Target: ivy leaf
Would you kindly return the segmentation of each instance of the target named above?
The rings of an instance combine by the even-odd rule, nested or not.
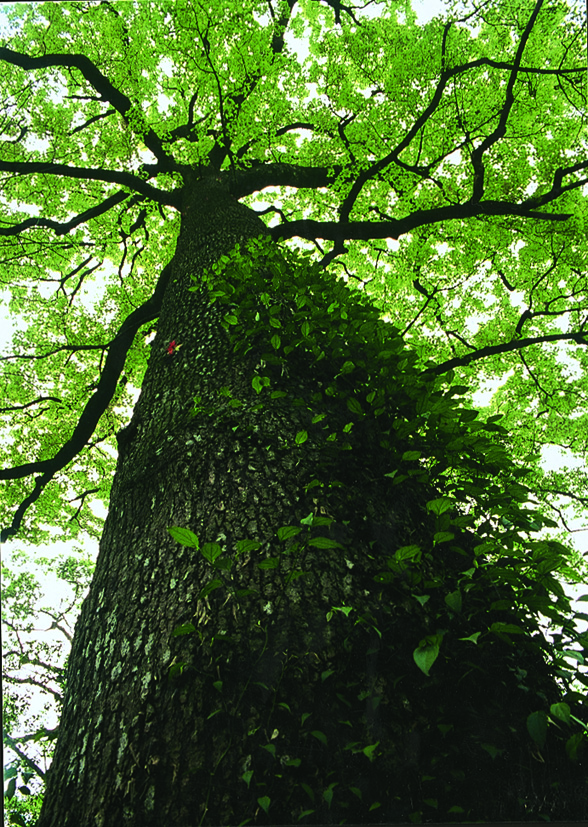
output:
[[[221,546],[217,543],[205,543],[201,550],[202,555],[208,562],[212,563],[219,557],[222,552]]]
[[[413,651],[413,657],[416,664],[426,676],[429,676],[429,672],[439,654],[440,645],[442,640],[442,635],[430,635],[419,642],[419,646]]]
[[[261,544],[257,541],[248,539],[239,540],[236,544],[236,550],[237,554],[248,554],[261,548]]]
[[[527,729],[532,738],[541,749],[545,743],[548,720],[547,714],[541,710],[531,713],[527,718]]]
[[[174,540],[184,546],[199,549],[199,539],[193,532],[188,529],[179,527],[168,527],[168,531]]]
[[[564,702],[558,702],[560,703],[555,703],[550,706],[550,711],[553,716],[566,723],[566,724],[570,724],[570,708],[568,704]]]
[[[290,538],[297,535],[301,532],[301,528],[293,526],[284,526],[278,529],[277,534],[278,538],[282,541]]]
[[[439,516],[452,508],[455,504],[453,500],[448,497],[443,497],[430,501],[426,503],[427,510],[428,510]]]
[[[266,796],[262,796],[264,797],[257,798],[257,802],[267,815],[268,814],[271,802],[270,797]]]
[[[195,626],[190,623],[186,623],[176,627],[172,632],[172,636],[176,637],[181,636],[195,632]]]
[[[323,549],[330,548],[344,548],[341,544],[336,541],[326,537],[322,536],[311,538],[308,541],[308,545]]]

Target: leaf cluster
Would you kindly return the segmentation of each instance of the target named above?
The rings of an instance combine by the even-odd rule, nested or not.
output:
[[[255,353],[258,367],[251,380],[255,401],[239,400],[222,388],[218,397],[233,428],[246,427],[246,414],[277,406],[292,411],[307,410],[310,427],[284,435],[284,447],[293,452],[320,443],[325,460],[305,489],[315,492],[317,509],[297,526],[280,527],[270,552],[256,537],[240,539],[231,550],[215,542],[200,546],[198,536],[188,528],[170,527],[172,538],[199,551],[210,566],[211,579],[203,585],[197,600],[214,607],[227,598],[249,616],[256,605],[261,629],[269,633],[278,602],[287,600],[291,583],[310,577],[308,551],[317,548],[349,558],[350,595],[378,594],[377,615],[351,597],[347,605],[328,607],[327,622],[341,616],[349,623],[345,646],[352,652],[359,630],[370,630],[399,658],[402,670],[410,670],[405,645],[394,632],[399,602],[411,606],[412,665],[440,687],[439,720],[443,720],[443,682],[450,669],[455,685],[468,678],[475,663],[479,680],[487,680],[500,650],[510,663],[537,710],[520,714],[519,731],[526,730],[538,749],[543,750],[548,723],[551,745],[564,741],[568,759],[576,762],[585,740],[586,726],[578,715],[560,717],[583,700],[571,687],[572,680],[588,681],[575,667],[584,662],[588,641],[575,627],[568,600],[558,578],[568,562],[569,549],[542,536],[542,529],[556,524],[529,506],[528,469],[516,462],[503,445],[508,434],[493,415],[484,420],[463,401],[468,387],[455,384],[451,373],[438,380],[429,375],[392,325],[381,320],[378,311],[340,281],[334,284],[317,265],[262,238],[237,248],[210,271],[205,281],[212,302],[217,302],[236,354]],[[400,501],[407,496],[414,512],[426,502],[421,529],[411,545],[368,543],[376,573],[367,578],[352,544],[334,531],[340,518],[350,530],[370,514],[370,492],[363,497],[355,472],[376,451],[381,459],[369,467],[375,483]],[[283,585],[277,600],[260,590],[240,588],[234,571],[242,554]],[[387,750],[382,744],[355,740],[347,745],[351,753],[386,762]],[[318,796],[329,810],[333,798],[346,792],[316,789],[301,781],[311,806],[301,816],[321,812],[312,805]],[[211,639],[193,622],[177,626],[174,635],[198,634],[206,645],[218,646],[218,635]],[[504,752],[498,726],[494,741],[482,746],[494,756]],[[558,633],[552,645],[541,632],[545,617]],[[327,746],[332,735],[316,728],[308,734]],[[331,475],[342,453],[350,475]],[[181,676],[190,663],[175,662],[171,674]],[[558,701],[554,676],[564,685],[565,701]],[[305,759],[290,755],[280,771]],[[376,799],[365,802],[366,813],[382,804]],[[344,695],[351,707],[358,703],[347,690]],[[242,778],[250,788],[252,771],[246,771]],[[261,796],[268,810],[273,796]],[[336,664],[323,679],[338,673]],[[197,404],[195,415],[207,415]]]

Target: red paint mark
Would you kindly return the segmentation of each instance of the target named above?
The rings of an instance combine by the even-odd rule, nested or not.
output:
[[[183,346],[175,341],[177,340],[172,340],[167,347],[167,353],[168,355],[172,355]]]

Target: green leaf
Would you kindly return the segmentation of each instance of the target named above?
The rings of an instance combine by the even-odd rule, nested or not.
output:
[[[338,782],[331,782],[326,790],[323,791],[323,797],[327,803],[328,807],[330,808],[332,801],[333,795],[333,791],[334,787],[338,785]]]
[[[460,418],[462,422],[470,422],[477,418],[480,412],[473,410],[463,409],[460,414]]]
[[[314,792],[310,786],[306,783],[305,782],[301,782],[301,786],[307,794],[313,803],[314,803],[315,799]]]
[[[570,708],[568,704],[564,702],[560,702],[550,705],[550,712],[553,716],[566,723],[566,724],[570,724]]]
[[[275,350],[279,350],[281,343],[281,339],[279,335],[278,334],[274,334],[271,339],[270,342],[272,346]]]
[[[198,599],[202,599],[206,597],[213,591],[223,586],[224,584],[222,580],[212,580],[199,592]]]
[[[316,739],[320,741],[324,744],[327,745],[327,738],[323,732],[318,730],[313,730],[311,733]]]
[[[269,570],[278,568],[280,561],[279,557],[271,557],[262,561],[257,564],[259,569],[265,570]]]
[[[187,664],[186,662],[178,662],[171,664],[168,671],[168,675],[170,679],[183,674],[184,669]]]
[[[202,548],[201,551],[202,556],[210,563],[212,563],[219,557],[222,552],[221,546],[217,543],[205,543]]]
[[[360,414],[364,413],[360,403],[354,398],[348,398],[347,401],[347,408],[353,413]]]
[[[451,610],[457,613],[461,612],[462,606],[462,598],[460,590],[455,590],[445,596],[444,600]]]
[[[267,815],[271,804],[271,799],[267,796],[257,798],[257,802]]]
[[[434,534],[433,540],[435,545],[439,544],[453,540],[455,537],[454,533],[446,531],[442,531]]]
[[[421,550],[419,546],[414,544],[399,548],[395,553],[394,558],[397,561],[402,561],[413,560],[417,561],[420,560],[421,554]]]
[[[250,770],[244,772],[241,777],[245,782],[246,783],[248,788],[249,788],[251,780],[253,776],[253,772],[254,771]]]
[[[405,451],[402,456],[402,461],[411,461],[418,460],[421,456],[422,452],[417,450],[411,450],[409,451]]]
[[[431,511],[435,514],[439,516],[454,507],[455,503],[453,500],[447,497],[442,497],[437,499],[430,501],[426,503],[427,510]]]
[[[299,534],[301,530],[301,527],[289,526],[285,526],[278,529],[277,534],[279,540],[283,541]]]
[[[574,650],[567,649],[562,651],[562,653],[565,657],[570,658],[582,664],[585,664],[585,659],[581,652]]]
[[[584,733],[580,732],[575,734],[568,739],[565,746],[567,755],[571,761],[575,762],[578,758],[578,752],[584,741]]]
[[[301,570],[293,570],[288,573],[285,582],[286,585],[308,574],[308,572]]]
[[[370,762],[374,761],[376,756],[374,754],[375,749],[379,746],[380,740],[375,743],[367,746],[362,749],[363,754],[370,760]]]
[[[248,539],[237,541],[236,546],[236,554],[248,554],[261,548],[261,544],[257,541]]]
[[[487,743],[481,743],[480,745],[482,749],[483,749],[490,755],[493,760],[500,755],[504,753],[504,749],[498,748],[491,744]]]
[[[316,537],[308,539],[308,545],[323,549],[330,548],[344,548],[341,544],[329,538],[321,536]]]
[[[168,527],[168,531],[174,540],[184,546],[199,549],[199,538],[191,531],[189,529],[177,527]]]
[[[475,643],[473,644],[477,644],[478,639],[481,633],[482,632],[476,632],[471,635],[467,637],[459,638],[459,640],[464,641],[469,641]]]
[[[442,640],[442,635],[432,635],[420,641],[419,646],[413,651],[413,657],[416,664],[426,676],[429,676],[429,672],[439,654],[440,644]]]
[[[197,628],[191,623],[186,623],[178,626],[174,628],[171,635],[175,637],[193,633]]]
[[[548,720],[547,714],[543,711],[537,711],[530,714],[527,718],[527,729],[532,738],[540,748],[545,744]]]
[[[297,433],[295,439],[295,443],[299,445],[302,444],[307,441],[308,435],[307,431],[306,430],[302,430]]]
[[[263,376],[255,375],[252,380],[252,386],[257,393],[260,393],[263,388],[269,386],[270,380],[268,376]]]

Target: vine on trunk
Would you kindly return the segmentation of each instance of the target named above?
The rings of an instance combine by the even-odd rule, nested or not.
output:
[[[248,732],[240,781],[247,789],[242,815],[265,812],[268,818],[282,818],[288,810],[299,819],[400,817],[418,820],[433,809],[456,818],[514,816],[515,782],[491,816],[471,793],[471,755],[486,755],[488,773],[501,763],[521,761],[520,743],[526,739],[536,761],[578,761],[586,740],[579,695],[568,688],[563,696],[553,677],[567,678],[563,656],[540,632],[539,613],[558,625],[569,624],[569,602],[555,575],[564,564],[568,551],[558,542],[542,539],[537,532],[554,523],[528,506],[527,469],[515,463],[508,454],[508,435],[494,416],[480,422],[477,412],[460,403],[467,387],[453,384],[453,371],[435,379],[406,347],[395,327],[379,318],[379,312],[340,282],[332,285],[319,266],[262,238],[237,247],[205,276],[211,302],[218,303],[235,353],[254,351],[258,359],[250,382],[256,393],[253,402],[234,398],[227,387],[219,388],[215,417],[221,405],[227,426],[254,434],[256,418],[266,409],[305,412],[308,426],[283,433],[275,450],[294,452],[307,441],[317,448],[316,474],[306,485],[315,509],[296,526],[282,526],[272,547],[250,536],[230,547],[215,542],[199,546],[198,535],[184,527],[169,527],[174,540],[199,550],[210,566],[211,579],[201,587],[194,612],[233,600],[235,610],[256,618],[259,633],[247,678],[237,677],[224,652],[231,635],[207,634],[196,621],[179,624],[173,635],[197,634],[209,654],[211,691],[219,694],[218,714],[241,716],[260,691],[270,698],[265,726]],[[257,679],[256,667],[278,634],[279,603],[295,600],[319,554],[343,556],[347,565],[348,594],[366,596],[325,607],[325,623],[335,625],[345,644],[326,670],[317,662],[316,704],[324,716],[293,707],[287,687],[299,674],[300,653],[293,654],[272,683]],[[493,724],[481,724],[469,699],[483,694],[491,671],[506,663],[509,673],[504,698],[487,696],[487,712]],[[272,592],[248,588],[235,570],[239,557],[249,557],[259,569],[272,571]],[[395,784],[385,791],[368,782],[376,763],[381,777],[391,773],[407,783],[414,805],[408,812]],[[421,530],[408,536],[401,514],[423,502]],[[349,770],[342,778],[329,769],[333,749],[349,753]],[[417,698],[437,693],[437,718],[424,720]],[[541,814],[541,802],[518,802],[519,815]],[[193,665],[176,661],[169,676],[178,679]],[[198,397],[192,415],[212,414]],[[326,771],[316,778],[312,766],[318,761]],[[403,730],[407,709],[413,729]],[[237,679],[241,691],[226,695]],[[366,467],[366,456],[377,460]]]

